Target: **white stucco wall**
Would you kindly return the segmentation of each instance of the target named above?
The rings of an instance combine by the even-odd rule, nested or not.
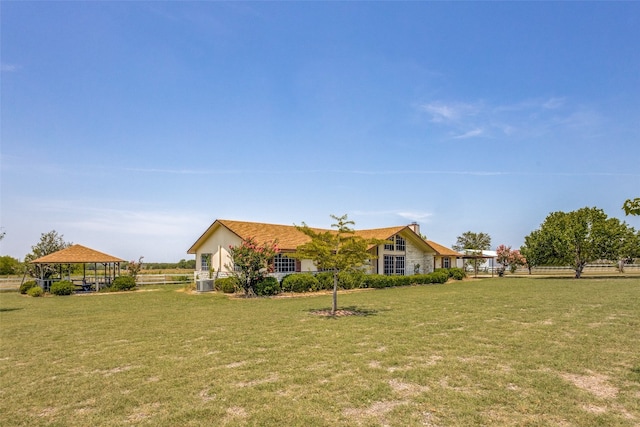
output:
[[[242,243],[241,239],[236,235],[224,227],[220,227],[197,249],[196,256],[196,270],[201,273],[209,273],[207,272],[200,272],[202,261],[202,254],[212,254],[212,264],[215,271],[229,271],[224,266],[232,263],[229,254],[229,246],[236,246]]]
[[[310,260],[303,260],[305,259],[301,260],[300,271],[303,272],[313,272],[317,271],[317,269],[314,263]]]

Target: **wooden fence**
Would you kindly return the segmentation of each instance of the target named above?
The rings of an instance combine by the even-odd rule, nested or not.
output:
[[[194,276],[191,274],[141,274],[137,276],[136,284],[140,286],[148,285],[167,284],[187,284],[194,283]],[[5,278],[0,278],[0,290],[10,291],[17,290],[20,286],[22,282],[22,277],[9,277]],[[73,277],[72,275],[71,280],[81,280],[83,277]],[[24,281],[33,280],[31,277],[26,277]]]
[[[192,274],[139,274],[136,278],[136,284],[139,285],[166,284],[189,284],[194,282]]]

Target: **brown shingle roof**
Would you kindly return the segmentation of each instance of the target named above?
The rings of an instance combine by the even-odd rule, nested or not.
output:
[[[285,225],[218,219],[201,235],[188,251],[189,254],[195,254],[197,249],[219,226],[223,226],[228,229],[242,239],[254,238],[258,244],[277,240],[280,250],[287,251],[295,251],[297,247],[309,241],[311,239],[300,231],[293,225]],[[371,239],[386,240],[406,229],[410,230],[409,226],[398,226],[382,228],[361,230],[356,230],[355,234],[365,239]],[[416,235],[416,242],[420,241],[424,244],[433,248],[436,252],[445,254],[451,256],[462,256],[459,254],[432,241],[426,242]],[[311,228],[317,232],[336,231],[333,229],[329,229]]]
[[[461,257],[464,255],[453,250],[430,240],[427,240],[427,243],[439,254],[437,255],[450,256]]]
[[[277,239],[280,250],[294,250],[300,245],[308,242],[311,239],[294,226],[226,220],[217,220],[223,225],[240,237],[244,239],[252,237],[259,243],[269,242]],[[376,239],[385,240],[396,234],[407,226],[397,226],[384,228],[363,230],[356,230],[355,234],[365,239]],[[326,229],[311,228],[317,232],[336,231]]]
[[[78,244],[76,244],[69,247],[34,260],[30,263],[41,264],[63,264],[86,263],[113,263],[124,262],[124,260],[86,247]]]
[[[361,230],[357,230],[355,234],[365,239],[375,239],[384,240],[388,239],[398,233],[402,230],[408,226],[396,226],[392,227],[373,229]]]
[[[294,250],[300,245],[310,241],[310,238],[300,231],[293,225],[283,225],[227,220],[216,220],[218,222],[243,239],[254,238],[258,244],[278,240],[278,247],[282,250]],[[313,230],[323,231],[318,229]]]

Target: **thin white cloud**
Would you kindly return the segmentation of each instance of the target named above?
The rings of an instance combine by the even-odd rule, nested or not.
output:
[[[63,223],[67,229],[118,235],[139,236],[181,236],[192,233],[193,223],[203,221],[202,215],[179,211],[158,210],[153,208],[125,209],[119,209],[94,207],[99,204],[69,200],[50,200],[40,206],[41,210],[49,212],[52,217],[61,216],[59,223]]]
[[[596,135],[600,134],[605,121],[602,115],[594,109],[568,103],[565,97],[554,96],[545,98],[533,98],[506,104],[491,104],[484,101],[479,101],[471,103],[456,101],[443,101],[439,100],[423,104],[418,107],[421,112],[426,114],[430,123],[437,127],[448,130],[448,139],[455,140],[461,140],[479,137],[493,138],[507,136],[514,138],[540,137],[561,131],[582,134]]]
[[[475,137],[481,136],[484,134],[484,130],[479,128],[478,128],[466,132],[460,135],[454,136],[453,139],[467,139]]]
[[[335,170],[331,171],[325,171],[325,172],[350,174],[373,175],[468,175],[477,176],[500,175],[505,173],[501,171],[482,171],[462,170],[458,171],[450,170],[452,171],[440,170]]]
[[[424,110],[432,115],[432,122],[442,122],[448,120],[456,119],[458,115],[452,107],[440,104],[430,104],[422,106]]]
[[[552,97],[542,104],[543,107],[547,109],[556,109],[562,107],[565,103],[565,98],[561,97]]]
[[[370,211],[362,210],[357,210],[352,212],[353,215],[358,216],[364,216],[387,217],[400,217],[406,220],[415,221],[426,221],[434,215],[430,212],[418,211],[414,211],[382,210],[374,210]]]
[[[432,216],[432,214],[428,212],[402,211],[404,212],[397,212],[397,215],[403,218],[413,221],[424,221],[428,219]]]
[[[421,105],[420,108],[431,116],[431,121],[435,123],[455,122],[461,120],[463,117],[475,115],[479,110],[479,106],[474,104],[464,103],[446,103],[438,101],[436,102]]]
[[[5,72],[15,72],[17,71],[22,67],[16,64],[11,64],[3,63],[1,64],[0,65],[0,71]]]

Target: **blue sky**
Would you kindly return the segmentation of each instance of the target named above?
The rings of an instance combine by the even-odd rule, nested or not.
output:
[[[538,227],[549,213],[596,206],[640,229],[640,218],[625,217],[620,207],[627,198],[640,197],[640,2],[16,2],[1,2],[1,226],[6,233],[0,253],[22,259],[45,231],[55,230],[67,240],[127,259],[174,262],[191,257],[185,251],[216,218],[331,227],[331,214],[348,214],[358,228],[388,227],[417,221],[428,238],[450,247],[466,231],[489,233],[493,243],[520,247],[525,236]]]

